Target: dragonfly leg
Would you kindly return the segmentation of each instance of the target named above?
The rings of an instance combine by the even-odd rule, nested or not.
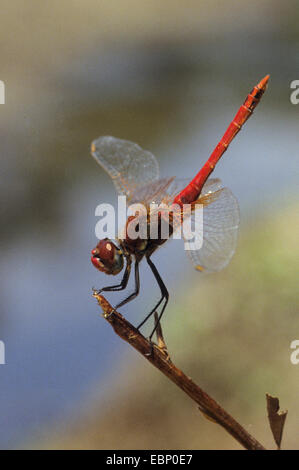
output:
[[[96,292],[99,294],[100,294],[103,292],[119,291],[124,290],[127,286],[130,275],[131,269],[131,259],[129,258],[127,258],[127,263],[123,278],[122,279],[120,283],[120,284],[105,287]]]
[[[115,310],[121,307],[132,300],[138,296],[140,288],[139,268],[139,261],[136,261],[135,264],[135,291],[117,305],[115,308]]]
[[[155,306],[151,311],[145,318],[137,327],[138,330],[144,325],[149,318],[153,315],[156,310],[160,305],[164,299],[164,296],[162,296]]]
[[[150,342],[151,341],[154,334],[157,328],[160,323],[162,316],[165,310],[168,303],[169,297],[168,291],[167,293],[168,294],[165,298],[165,302],[162,308],[159,316],[154,328],[149,337]]]
[[[157,304],[155,306],[142,322],[138,325],[137,329],[140,329],[146,322],[154,313],[158,307],[159,307],[163,300],[165,300],[165,302],[162,308],[162,309],[155,326],[149,338],[151,340],[153,335],[155,332],[159,324],[166,307],[169,298],[169,294],[167,289],[156,267],[149,257],[147,257],[147,261],[156,279],[161,291],[161,297]]]

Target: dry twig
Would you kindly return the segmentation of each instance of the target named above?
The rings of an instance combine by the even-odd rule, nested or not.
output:
[[[102,309],[104,318],[111,324],[116,334],[138,351],[148,361],[157,368],[189,396],[192,400],[196,402],[201,412],[209,419],[220,425],[240,443],[246,450],[267,450],[252,436],[231,416],[212,398],[171,362],[163,338],[161,329],[158,329],[158,336],[163,343],[161,347],[151,343],[132,325],[119,313],[114,310],[105,298],[94,291],[94,295]]]

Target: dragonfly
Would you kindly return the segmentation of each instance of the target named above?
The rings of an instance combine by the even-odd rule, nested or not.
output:
[[[200,248],[192,248],[189,240],[185,240],[186,251],[196,270],[200,272],[213,272],[222,270],[230,261],[236,249],[239,221],[239,209],[237,200],[229,188],[223,187],[220,178],[209,178],[217,163],[258,104],[267,87],[269,76],[268,74],[249,93],[217,145],[204,165],[193,178],[184,179],[172,177],[168,178],[160,178],[159,165],[153,154],[143,149],[135,143],[109,136],[100,137],[92,142],[91,153],[97,162],[110,176],[119,195],[125,195],[128,204],[142,203],[146,210],[146,214],[128,216],[123,237],[112,240],[107,238],[101,239],[91,253],[91,263],[100,271],[108,275],[116,275],[125,270],[120,283],[101,288],[97,293],[122,291],[126,289],[134,263],[135,290],[115,306],[115,311],[138,296],[140,289],[139,264],[145,258],[156,280],[161,292],[159,300],[138,326],[138,331],[160,307],[158,318],[149,337],[150,342],[169,301],[169,292],[152,258],[153,253],[169,239],[160,235],[162,231],[158,230],[158,237],[151,238],[147,230],[146,236],[133,238],[129,236],[127,227],[134,217],[146,217],[148,223],[153,215],[152,203],[171,205],[181,208],[187,204],[191,205],[190,217],[195,220],[196,208],[201,207],[203,211],[202,243]],[[181,214],[176,211],[176,216],[169,217],[170,234],[174,233],[176,226],[182,222]],[[160,229],[164,213],[160,211],[157,220]]]

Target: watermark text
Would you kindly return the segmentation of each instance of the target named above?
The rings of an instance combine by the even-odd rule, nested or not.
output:
[[[299,364],[299,340],[293,340],[290,345],[290,348],[295,350],[291,353],[290,357],[290,360],[293,365],[295,365]]]
[[[179,239],[183,238],[185,242],[185,250],[198,250],[202,247],[203,241],[203,204],[198,204],[194,205],[186,204],[182,206],[175,204],[171,205],[152,203],[147,207],[139,203],[131,205],[127,207],[126,196],[118,196],[117,224],[117,231],[116,228],[116,216],[114,207],[110,204],[103,203],[98,205],[95,210],[95,215],[100,218],[96,224],[95,229],[95,235],[100,240],[107,238],[123,240],[127,238],[134,240],[140,239],[144,240],[148,239],[155,240],[161,239],[166,240],[170,238]]]
[[[5,85],[3,81],[1,79],[0,81],[0,104],[5,104]]]
[[[290,85],[290,88],[295,90],[292,93],[291,91],[290,100],[293,105],[295,105],[299,104],[299,80],[293,80]]]
[[[0,365],[4,365],[5,363],[5,346],[4,342],[0,340]]]

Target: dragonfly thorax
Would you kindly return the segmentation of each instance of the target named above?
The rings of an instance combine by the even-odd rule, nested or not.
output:
[[[172,223],[164,221],[164,232],[162,229],[163,224],[162,219],[159,214],[156,220],[152,221],[149,213],[144,217],[129,216],[126,225],[122,240],[121,240],[119,245],[123,247],[124,251],[136,256],[140,259],[146,254],[148,255],[154,252],[158,247],[166,242],[166,240],[170,238],[173,232]]]

